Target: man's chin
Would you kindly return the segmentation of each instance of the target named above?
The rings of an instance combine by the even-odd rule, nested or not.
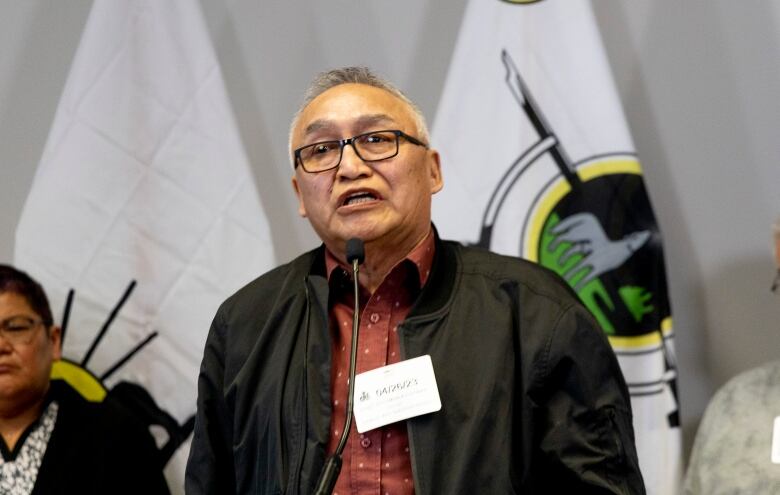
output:
[[[347,239],[358,238],[362,240],[366,243],[376,241],[380,239],[388,234],[388,230],[385,226],[374,224],[357,224],[344,226],[344,228],[340,229],[338,237],[342,242],[346,242]]]

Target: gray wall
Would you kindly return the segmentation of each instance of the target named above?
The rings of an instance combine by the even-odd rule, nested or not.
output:
[[[780,1],[734,2],[729,0],[643,1],[595,0],[594,7],[665,241],[680,366],[683,421],[688,441],[713,390],[734,374],[780,355],[780,298],[768,291],[774,270],[770,247],[770,225],[780,214],[780,148],[776,138],[780,124]],[[429,117],[434,115],[466,0],[330,0],[326,2],[279,0],[201,0],[263,201],[271,219],[277,257],[284,261],[317,241],[295,211],[285,147],[288,121],[309,78],[319,70],[339,65],[366,64],[378,69],[404,88]],[[43,147],[91,1],[2,0],[0,8],[0,176],[0,263],[12,260],[14,230]]]

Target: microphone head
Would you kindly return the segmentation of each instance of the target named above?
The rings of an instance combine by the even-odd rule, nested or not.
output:
[[[365,258],[365,253],[364,244],[362,240],[358,238],[350,238],[346,243],[346,259],[349,264],[352,264],[354,260],[357,260],[358,264],[362,264]]]

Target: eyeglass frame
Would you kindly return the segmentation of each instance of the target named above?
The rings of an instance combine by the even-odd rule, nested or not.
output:
[[[34,337],[34,331],[38,326],[42,326],[47,329],[50,325],[40,318],[35,318],[24,315],[15,315],[0,321],[0,337],[13,346],[18,345],[29,345],[32,341]],[[29,320],[30,326],[26,340],[14,340],[18,337],[9,337],[9,335],[13,335],[13,333],[8,333],[8,324],[12,321],[21,318]]]
[[[368,163],[386,160],[397,156],[400,150],[400,138],[402,137],[410,143],[429,149],[429,145],[418,139],[400,130],[394,129],[384,129],[362,133],[347,139],[318,141],[298,148],[293,151],[294,157],[295,169],[299,166],[307,173],[313,174],[325,172],[338,168],[343,158],[343,150],[346,145],[351,145],[357,157],[363,161]],[[396,137],[396,149],[394,153],[388,156],[377,159],[367,159],[363,158],[354,143],[358,139],[370,135],[380,133],[393,133]],[[325,143],[338,143],[339,147],[339,158],[334,166],[325,169],[314,171],[307,170],[301,157],[301,151],[312,146],[320,145]]]

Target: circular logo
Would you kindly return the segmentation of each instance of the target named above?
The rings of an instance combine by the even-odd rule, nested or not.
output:
[[[662,246],[656,223],[642,178],[639,163],[631,156],[611,156],[579,164],[575,169],[582,182],[573,188],[562,175],[551,182],[541,194],[523,229],[520,251],[527,258],[553,270],[567,280],[594,315],[608,335],[623,336],[637,336],[658,331],[670,313],[667,295]]]
[[[507,186],[497,188],[502,199],[495,208],[487,247],[500,252],[517,253],[554,271],[564,278],[594,315],[606,333],[612,337],[634,337],[648,335],[659,338],[658,330],[670,325],[662,247],[659,234],[642,178],[640,165],[633,155],[611,154],[584,161],[575,166],[577,181],[572,181],[556,168],[542,166],[506,176]]]

